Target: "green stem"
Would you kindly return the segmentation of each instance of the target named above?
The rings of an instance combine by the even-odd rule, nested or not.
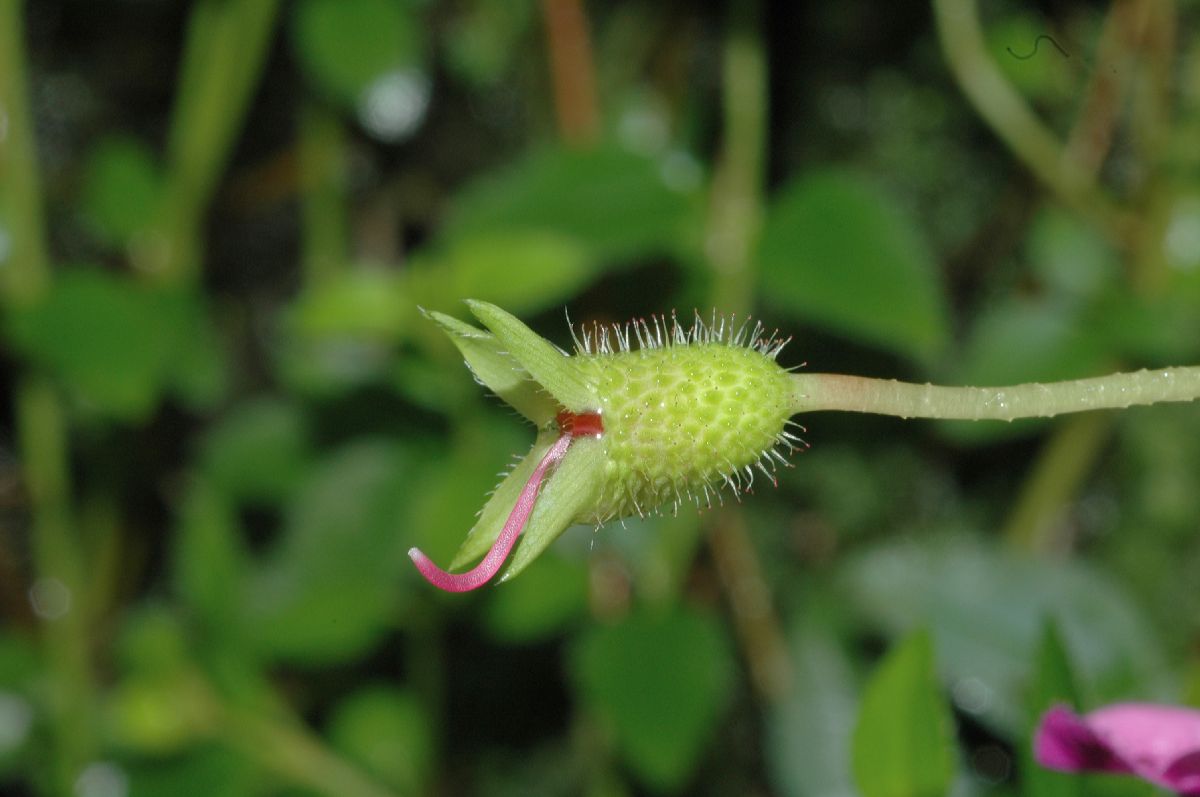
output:
[[[828,410],[881,414],[901,417],[976,420],[1010,420],[1100,409],[1111,409],[1173,401],[1190,401],[1200,398],[1200,365],[1122,373],[1103,377],[1048,383],[1031,383],[1002,387],[948,387],[833,374],[794,374],[791,411],[795,413]]]
[[[379,784],[332,752],[304,726],[284,717],[276,717],[268,711],[227,706],[222,709],[224,731],[222,739],[242,754],[292,783],[326,795],[341,797],[394,797],[394,792]]]
[[[138,261],[167,282],[181,282],[195,277],[202,257],[200,230],[204,213],[227,160],[267,54],[279,0],[204,0],[195,5],[190,20],[168,148],[168,172],[159,235],[154,237]]]
[[[1059,540],[1055,533],[1063,510],[1080,488],[1111,433],[1114,417],[1108,413],[1084,413],[1060,425],[1040,452],[1003,527],[1002,536],[1008,543],[1019,549],[1038,552],[1047,552],[1055,548]]]
[[[40,620],[50,745],[48,782],[54,793],[69,794],[81,768],[94,753],[92,678],[88,650],[87,592],[82,587],[82,566],[71,519],[67,422],[57,392],[49,381],[36,374],[20,378],[14,394],[14,423],[31,516],[30,544],[34,563],[33,607]],[[0,256],[3,298],[10,306],[36,302],[50,285],[51,273],[45,246],[43,206],[31,120],[25,84],[24,27],[19,0],[0,0],[0,233],[8,233],[9,254]]]
[[[305,287],[315,291],[337,274],[346,263],[347,226],[344,190],[345,168],[345,133],[341,122],[335,114],[314,102],[306,102],[301,110],[299,146],[303,223],[302,251]]]
[[[223,739],[248,758],[297,785],[331,797],[393,797],[394,793],[376,782],[330,750],[304,726],[285,717],[274,716],[268,711],[226,706],[223,712],[224,730]]]
[[[8,254],[0,252],[0,287],[8,301],[27,302],[33,300],[43,292],[49,283],[50,275],[45,247],[43,208],[31,116],[27,99],[23,34],[22,3],[17,0],[0,0],[0,238],[7,238]],[[0,240],[0,249],[5,248],[5,242]]]
[[[988,55],[981,28],[976,0],[932,0],[941,45],[948,63],[963,91],[986,122],[1033,174],[1065,203],[1093,219],[1119,243],[1127,245],[1135,239],[1132,219],[1097,188],[1093,174],[1066,154],[1066,150],[1053,133],[1042,123]]]
[[[713,180],[710,214],[705,248],[716,279],[713,291],[715,305],[734,312],[746,312],[751,306],[754,282],[752,259],[761,226],[768,101],[766,57],[762,47],[761,12],[759,2],[733,3],[723,61],[724,142]]]
[[[88,652],[88,614],[86,610],[87,591],[82,588],[82,569],[70,515],[66,420],[54,388],[45,379],[27,375],[17,388],[15,412],[24,476],[30,499],[32,518],[32,546],[35,565],[34,607],[42,622],[42,639],[49,686],[48,695],[53,751],[52,780],[58,793],[69,794],[80,770],[94,752],[92,681]]]

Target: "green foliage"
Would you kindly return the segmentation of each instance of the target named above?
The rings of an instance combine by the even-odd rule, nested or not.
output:
[[[450,23],[446,40],[446,65],[465,81],[473,85],[486,87],[498,84],[519,57],[522,38],[534,21],[532,0],[476,0],[463,5]]]
[[[1027,702],[1029,727],[1034,727],[1042,714],[1056,704],[1064,704],[1075,709],[1080,703],[1068,654],[1055,624],[1048,620],[1044,625],[1033,663],[1033,677],[1028,690]],[[1025,792],[1031,797],[1078,797],[1083,794],[1081,781],[1078,777],[1042,769],[1032,759],[1032,745],[1031,740],[1024,748],[1022,777],[1029,781]]]
[[[495,303],[517,313],[532,313],[555,307],[582,290],[601,273],[591,247],[566,234],[553,230],[519,229],[489,229],[452,238],[441,251],[430,253],[410,270],[405,298],[418,298],[423,307],[453,309],[467,296]]]
[[[807,174],[784,186],[769,208],[758,256],[764,286],[772,301],[796,317],[927,362],[944,347],[948,336],[946,302],[931,255],[898,206],[875,186],[844,173],[831,171]]]
[[[98,234],[113,244],[129,244],[136,234],[142,231],[158,209],[162,178],[151,153],[145,145],[134,139],[126,137],[110,137],[98,143],[91,154],[84,177],[83,192],[80,200],[81,208]]]
[[[853,769],[855,780],[864,797],[936,797],[947,794],[955,769],[952,719],[936,678],[932,640],[927,632],[915,632],[889,652],[865,686],[853,739]]]
[[[335,747],[376,776],[402,793],[418,793],[428,781],[432,770],[434,747],[429,718],[413,695],[388,685],[366,685],[340,702],[330,721],[329,736]]]
[[[303,0],[296,5],[292,24],[293,42],[303,65],[316,85],[330,97],[353,108],[360,102],[372,82],[389,72],[420,67],[424,56],[423,32],[409,3],[404,0]]]
[[[406,484],[412,473],[411,454],[390,442],[369,440],[352,444],[326,458],[301,485],[298,499],[290,508],[279,541],[246,586],[244,609],[256,646],[266,655],[310,663],[339,661],[365,652],[396,612],[405,540],[397,538],[395,529],[407,527]]]
[[[584,617],[587,606],[587,571],[577,563],[549,558],[541,563],[490,596],[484,617],[488,633],[497,640],[511,644],[527,643],[551,638]]]
[[[793,667],[788,695],[769,716],[768,758],[773,778],[781,793],[803,797],[835,796],[848,797],[855,795],[850,766],[851,737],[857,710],[857,688],[852,662],[832,633],[815,627],[811,621],[794,622],[789,634],[789,650]]]
[[[716,733],[732,675],[731,653],[720,626],[712,616],[693,611],[679,611],[664,615],[638,614],[613,627],[594,627],[583,634],[572,651],[569,668],[585,705],[599,716],[612,733],[620,753],[641,779],[657,790],[676,791],[686,783],[710,738]]]
[[[283,502],[293,495],[310,466],[313,457],[311,435],[300,407],[280,399],[263,398],[244,401],[212,427],[206,437],[200,457],[203,472],[221,494],[231,500],[272,505]]]
[[[172,568],[174,586],[180,599],[197,614],[199,621],[216,634],[237,634],[242,605],[242,588],[250,564],[233,500],[201,478],[195,478],[187,487],[187,493],[180,508]]]
[[[972,678],[994,697],[970,707],[978,718],[1013,733],[1024,724],[1022,693],[1024,680],[1037,651],[1045,616],[1054,616],[1063,636],[1076,652],[1078,674],[1088,693],[1113,700],[1136,684],[1151,693],[1164,689],[1164,653],[1141,610],[1105,575],[1082,562],[1060,563],[1015,556],[963,538],[943,542],[933,541],[921,546],[899,543],[878,546],[847,567],[848,587],[867,615],[895,635],[907,634],[911,628],[926,624],[938,638],[941,667],[950,678]]]
[[[55,374],[75,396],[100,413],[127,420],[142,420],[153,410],[166,391],[173,388],[199,403],[208,403],[224,391],[224,372],[198,298],[169,289],[148,287],[89,267],[67,271],[56,280],[52,290],[41,302],[14,313],[10,319],[10,339],[31,361]]]
[[[605,258],[628,258],[632,256],[687,251],[692,245],[690,233],[698,231],[698,207],[691,196],[672,187],[662,175],[662,163],[611,145],[584,151],[557,148],[537,150],[509,166],[464,188],[457,196],[444,234],[452,239],[489,232],[521,230],[546,230],[576,241],[595,256]]]

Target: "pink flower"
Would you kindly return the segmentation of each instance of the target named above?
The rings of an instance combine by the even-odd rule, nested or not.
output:
[[[1108,706],[1081,717],[1062,705],[1054,706],[1043,716],[1034,738],[1035,759],[1046,768],[1070,772],[1089,771],[1134,774],[1152,783],[1175,791],[1182,795],[1200,795],[1200,710],[1174,706],[1139,703],[1125,703]]]

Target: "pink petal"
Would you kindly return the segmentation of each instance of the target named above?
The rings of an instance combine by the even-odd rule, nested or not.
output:
[[[409,550],[409,555],[420,572],[432,585],[448,592],[463,592],[478,588],[494,577],[504,563],[524,528],[535,505],[541,484],[549,467],[559,462],[564,457],[573,437],[568,434],[562,434],[542,458],[523,488],[503,528],[487,554],[473,569],[460,574],[451,574],[436,565],[416,547]]]
[[[1177,788],[1167,777],[1168,771],[1179,762],[1200,752],[1200,711],[1174,706],[1137,703],[1128,703],[1109,706],[1091,713],[1086,718],[1087,724],[1114,753],[1128,763],[1131,769],[1142,777],[1169,788]],[[1190,775],[1185,764],[1182,777]]]
[[[1067,771],[1093,771],[1133,773],[1148,781],[1186,795],[1200,795],[1200,711],[1181,707],[1127,702],[1106,707],[1081,718],[1063,706],[1054,706],[1043,717],[1034,739],[1036,761],[1049,768]]]
[[[1177,791],[1182,795],[1200,795],[1200,751],[1188,753],[1172,762],[1163,775],[1164,783],[1170,788]]]
[[[1129,772],[1130,768],[1124,765],[1082,719],[1064,706],[1053,706],[1043,717],[1034,738],[1034,754],[1038,763],[1048,768],[1068,772],[1088,771]]]

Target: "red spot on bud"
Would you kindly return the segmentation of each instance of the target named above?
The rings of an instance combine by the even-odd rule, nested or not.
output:
[[[562,410],[556,415],[556,420],[560,429],[564,435],[568,435],[573,438],[584,437],[598,437],[603,435],[604,429],[601,415],[597,413],[573,413],[567,410]]]

